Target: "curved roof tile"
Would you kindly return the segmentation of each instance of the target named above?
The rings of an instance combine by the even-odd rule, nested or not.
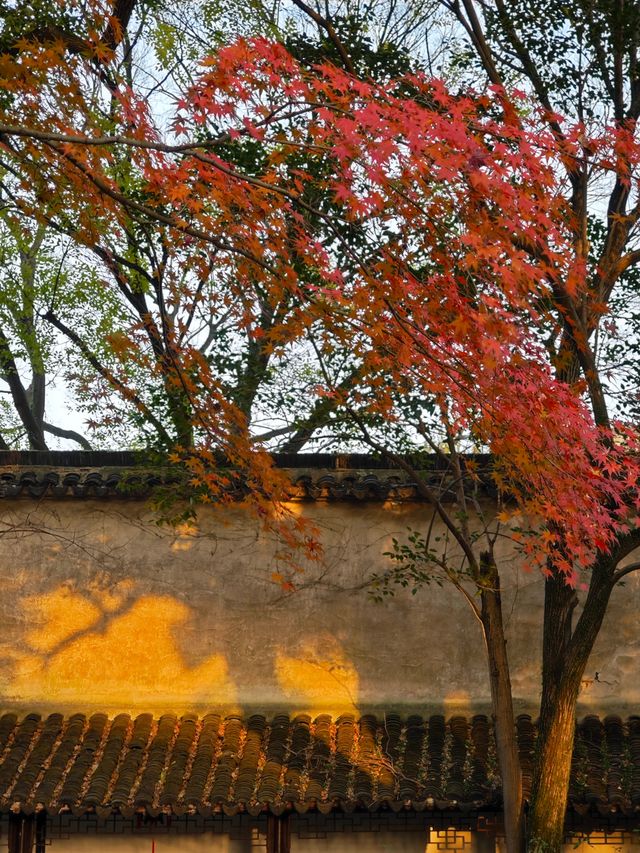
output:
[[[188,485],[184,472],[144,460],[140,454],[123,452],[61,451],[0,451],[0,499],[33,498],[144,499],[159,487],[179,484]],[[416,483],[389,460],[359,454],[345,455],[311,454],[276,454],[273,459],[276,466],[287,471],[291,479],[291,498],[304,500],[397,501],[421,499]],[[455,497],[445,462],[436,455],[410,460],[421,478],[445,500]],[[474,473],[489,493],[493,488],[490,477],[490,457],[476,454],[472,458]]]
[[[5,746],[0,758],[0,810],[32,810],[39,806],[53,812],[70,810],[75,813],[145,810],[149,813],[196,811],[206,815],[221,810],[228,814],[269,810],[277,814],[289,806],[299,811],[364,808],[463,809],[499,808],[501,799],[492,726],[487,717],[479,714],[471,719],[411,716],[404,720],[393,713],[382,719],[367,715],[358,720],[348,713],[338,718],[278,715],[271,719],[259,714],[244,718],[213,713],[204,716],[164,714],[158,721],[144,713],[133,719],[123,713],[110,720],[98,713],[88,720],[79,713],[65,720],[57,713],[43,719],[35,713],[18,720],[14,713],[0,717],[0,730]],[[569,803],[579,813],[593,806],[600,813],[617,811],[629,814],[640,809],[640,716],[624,720],[612,715],[603,720],[589,716],[577,727]],[[529,716],[520,716],[517,728],[519,748],[528,793],[535,728]]]

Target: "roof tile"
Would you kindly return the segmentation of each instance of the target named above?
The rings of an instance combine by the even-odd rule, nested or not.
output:
[[[145,749],[149,741],[153,719],[152,714],[143,714],[138,716],[134,722],[132,734],[128,744],[128,749],[119,770],[110,799],[114,805],[123,806],[127,804],[145,755]]]
[[[131,720],[128,714],[120,714],[113,721],[110,728],[105,746],[100,759],[91,777],[88,790],[84,798],[86,803],[95,806],[101,805],[105,799],[116,770],[126,742],[128,739],[129,727]]]
[[[195,804],[202,803],[210,775],[213,771],[221,719],[220,714],[208,714],[203,718],[196,750],[189,777],[186,784],[185,799],[188,804]]]
[[[157,786],[160,782],[163,770],[166,762],[169,746],[174,736],[178,717],[172,714],[165,714],[160,719],[148,752],[146,762],[135,800],[142,805],[153,806]]]
[[[62,730],[63,714],[53,714],[48,717],[43,726],[39,738],[34,743],[33,747],[15,785],[10,793],[11,798],[18,801],[27,800],[41,771],[43,763],[47,760]]]
[[[469,797],[471,801],[481,800],[488,786],[488,765],[490,730],[488,719],[485,715],[477,715],[472,718],[471,727],[472,753],[471,758],[471,772],[469,780]]]
[[[0,796],[8,797],[15,781],[20,768],[29,751],[33,748],[36,740],[39,736],[40,720],[40,714],[29,714],[18,724],[13,738],[10,742],[9,747],[0,766]]]
[[[86,756],[80,757],[80,746],[87,724],[86,717],[82,714],[75,714],[66,721],[58,747],[53,753],[51,761],[38,788],[33,792],[31,799],[42,802],[47,806],[57,799],[57,795],[64,789],[68,791],[71,787],[76,786],[76,778],[82,774],[82,769],[85,768]],[[69,796],[69,801],[74,802],[80,794],[80,785],[78,784],[76,793]],[[105,725],[107,721],[106,715],[94,715]]]
[[[636,716],[631,716],[627,724],[628,736],[628,746],[631,772],[630,773],[630,798],[633,806],[640,805],[640,717]]]
[[[278,715],[269,721],[261,714],[243,718],[212,713],[202,718],[165,714],[156,722],[149,713],[132,719],[124,713],[109,721],[105,714],[94,714],[88,721],[81,713],[64,720],[60,714],[52,714],[43,721],[34,713],[19,721],[14,714],[0,718],[0,742],[5,744],[0,760],[1,807],[5,810],[18,801],[28,810],[41,801],[48,809],[71,808],[75,814],[94,809],[107,816],[116,808],[129,815],[140,807],[155,815],[165,808],[181,814],[192,805],[204,816],[221,807],[229,815],[243,808],[255,815],[266,807],[279,814],[288,804],[301,813],[314,806],[325,813],[337,804],[348,812],[357,806],[376,808],[385,803],[395,811],[408,804],[417,809],[434,807],[467,809],[498,806],[501,801],[490,771],[494,732],[486,716],[478,715],[474,719],[412,716],[405,721],[393,713],[380,720],[368,714],[359,720],[347,714],[338,718]],[[640,716],[625,721],[611,715],[604,720],[589,716],[578,726],[572,771],[570,801],[576,810],[633,812],[640,800]],[[536,729],[528,716],[518,718],[518,743],[523,770],[530,774]]]
[[[191,746],[196,736],[197,728],[197,717],[193,715],[188,715],[181,718],[170,759],[165,781],[159,801],[162,806],[178,803],[186,768],[190,757]]]
[[[172,485],[189,486],[188,474],[166,464],[158,467],[147,461],[140,454],[123,452],[47,451],[0,451],[0,498],[110,499],[145,499],[158,487]],[[275,467],[287,470],[292,483],[291,497],[306,500],[387,501],[422,500],[416,482],[397,467],[395,460],[356,454],[342,456],[319,454],[274,454]],[[442,500],[453,500],[456,496],[442,459],[434,455],[409,460],[422,479],[438,492]],[[496,492],[489,475],[491,464],[490,457],[479,454],[472,457],[475,472],[485,490],[491,494]]]

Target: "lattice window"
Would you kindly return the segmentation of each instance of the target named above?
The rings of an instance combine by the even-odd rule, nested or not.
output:
[[[449,828],[442,830],[430,831],[428,851],[445,851],[445,853],[451,853],[458,851],[470,850],[472,845],[472,832],[457,830],[454,828]]]

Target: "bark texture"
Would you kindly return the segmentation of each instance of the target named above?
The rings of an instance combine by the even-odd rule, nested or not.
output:
[[[506,845],[508,853],[521,853],[524,849],[524,830],[522,780],[518,751],[507,650],[502,613],[499,573],[492,559],[485,557],[481,562],[483,577],[481,597],[481,618],[487,650],[498,760],[502,776],[503,806]]]
[[[592,570],[591,581],[585,604],[573,630],[572,618],[577,602],[575,592],[567,585],[565,579],[556,575],[547,579],[545,586],[545,609],[544,620],[542,697],[534,771],[528,832],[530,853],[559,853],[562,846],[575,731],[575,711],[581,684],[587,663],[602,624],[615,581],[613,569],[616,561],[613,555],[596,563]]]

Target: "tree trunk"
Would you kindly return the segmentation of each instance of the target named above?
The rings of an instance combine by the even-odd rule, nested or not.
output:
[[[506,845],[508,853],[521,853],[524,849],[524,838],[522,777],[519,759],[508,661],[502,614],[499,575],[494,562],[482,560],[483,582],[481,594],[481,617],[487,651],[498,760],[502,779],[503,807]]]
[[[580,684],[571,684],[564,678],[554,707],[548,718],[540,723],[531,807],[529,815],[529,853],[560,853],[562,847],[575,732],[575,709]]]
[[[19,415],[28,437],[30,449],[37,450],[48,450],[42,427],[37,421],[31,409],[25,387],[23,386],[9,342],[1,327],[0,329],[0,373],[8,385],[16,410]]]
[[[192,448],[194,444],[194,415],[185,392],[175,387],[180,380],[169,376],[164,382],[170,416],[174,427],[177,444],[184,449]]]
[[[573,685],[568,683],[566,668],[572,639],[572,617],[578,601],[575,590],[567,584],[565,579],[554,572],[545,581],[542,676],[542,695],[532,793],[532,806],[529,825],[529,847],[531,851],[559,851],[562,844],[575,729],[575,710],[582,672]]]
[[[577,601],[575,594],[562,577],[553,576],[545,583],[545,608],[544,623],[542,696],[528,829],[530,853],[559,853],[562,847],[575,732],[575,711],[581,683],[588,660],[601,627],[613,586],[613,568],[616,559],[603,557],[592,569],[589,591],[575,629],[571,631],[571,617]]]

